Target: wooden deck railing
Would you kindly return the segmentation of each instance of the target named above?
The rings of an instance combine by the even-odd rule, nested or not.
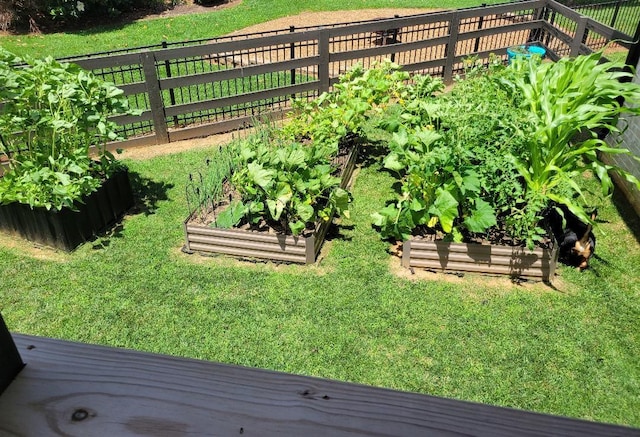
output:
[[[15,342],[26,364],[24,368],[6,327],[0,327],[0,380],[13,380],[4,392],[0,392],[0,436],[40,437],[56,435],[73,436],[229,436],[242,435],[265,436],[453,436],[640,436],[640,430],[449,399],[263,370],[23,335],[15,335]]]

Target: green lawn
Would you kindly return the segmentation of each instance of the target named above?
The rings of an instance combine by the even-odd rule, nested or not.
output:
[[[456,8],[478,6],[483,3],[494,4],[503,0],[449,0],[442,2],[430,0],[319,0],[312,2],[305,2],[286,0],[244,0],[237,6],[202,14],[195,14],[134,22],[115,27],[105,27],[83,31],[41,35],[0,36],[0,45],[14,53],[25,54],[38,57],[49,55],[60,57],[149,45],[155,45],[164,41],[175,42],[216,37],[259,23],[307,11],[354,10],[365,8]]]
[[[613,204],[606,201],[600,210],[597,255],[590,269],[582,273],[562,267],[554,288],[539,284],[513,285],[508,280],[468,275],[462,278],[404,271],[372,228],[369,217],[390,195],[392,179],[375,163],[360,170],[355,186],[352,220],[347,220],[324,246],[319,265],[303,266],[242,262],[222,257],[204,257],[180,253],[183,242],[182,220],[188,215],[184,193],[188,172],[202,164],[207,151],[193,151],[141,161],[128,161],[137,181],[136,188],[147,206],[127,218],[114,235],[85,245],[70,255],[36,247],[4,237],[0,238],[0,308],[10,328],[18,332],[137,349],[349,381],[594,420],[640,426],[638,399],[640,392],[640,280],[640,246],[632,231],[640,236],[640,224],[635,216],[626,224]]]

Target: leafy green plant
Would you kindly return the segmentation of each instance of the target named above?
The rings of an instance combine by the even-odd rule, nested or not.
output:
[[[334,85],[334,90],[324,93],[310,103],[300,99],[294,102],[295,109],[293,119],[285,128],[285,133],[295,140],[307,139],[313,143],[331,146],[336,152],[340,140],[350,134],[360,135],[365,122],[375,115],[380,113],[393,97],[398,97],[399,90],[403,88],[403,82],[409,78],[408,73],[399,70],[399,66],[386,59],[382,62],[373,64],[370,69],[364,69],[361,64],[357,64],[341,76],[339,83]]]
[[[233,185],[240,195],[240,199],[236,201],[217,218],[216,226],[227,226],[235,225],[243,218],[252,224],[259,224],[264,221],[282,232],[298,235],[308,228],[312,228],[318,220],[330,220],[333,212],[347,216],[350,198],[348,192],[340,187],[340,179],[333,175],[335,168],[330,164],[331,156],[324,145],[304,145],[297,143],[266,142],[254,139],[240,144],[238,166],[231,179]]]
[[[431,130],[422,130],[409,137],[404,129],[398,133],[394,133],[390,146],[391,152],[385,159],[384,164],[386,168],[403,173],[401,193],[398,201],[390,204],[372,216],[374,225],[379,227],[383,238],[408,239],[416,227],[421,226],[431,228],[438,226],[455,241],[462,241],[462,228],[469,232],[482,233],[489,227],[496,224],[495,213],[490,205],[481,198],[480,178],[472,167],[461,163],[451,148],[435,144],[442,136]]]
[[[254,225],[265,223],[284,233],[299,235],[316,224],[318,220],[330,220],[334,212],[348,217],[350,196],[346,190],[340,187],[340,180],[335,174],[338,169],[332,162],[339,152],[340,144],[353,135],[360,136],[364,124],[373,115],[380,112],[403,87],[408,74],[400,71],[398,66],[386,60],[367,70],[357,65],[342,76],[340,81],[331,92],[324,93],[313,102],[295,101],[295,114],[283,129],[265,128],[239,145],[238,164],[231,178],[231,182],[239,197],[217,216],[213,225],[220,227],[233,227],[244,221]]]
[[[564,205],[584,222],[591,221],[579,201],[584,198],[578,182],[588,168],[596,175],[605,194],[610,193],[613,187],[609,172],[614,171],[640,188],[640,182],[632,175],[619,168],[605,164],[600,158],[601,153],[617,154],[630,152],[626,149],[608,146],[598,135],[599,129],[618,130],[615,125],[618,115],[624,112],[640,113],[634,105],[640,102],[640,86],[620,80],[631,76],[620,63],[601,62],[601,53],[594,53],[587,56],[579,56],[574,59],[562,59],[555,63],[540,63],[535,60],[513,62],[514,75],[502,83],[521,97],[521,106],[528,111],[528,128],[525,134],[525,147],[519,154],[511,154],[510,158],[525,182],[525,198],[534,201],[529,203],[529,209],[535,204],[538,214],[528,213],[527,233],[531,236],[536,236],[541,210],[552,202]],[[624,107],[620,104],[620,97],[632,104]]]
[[[436,95],[443,88],[440,80],[416,75],[403,93],[404,98],[388,110],[377,125],[393,134],[388,142],[389,152],[384,161],[384,166],[398,175],[401,187],[398,199],[373,215],[373,222],[379,229],[383,238],[407,240],[417,228],[444,233],[446,238],[458,241],[470,233],[481,233],[497,223],[497,210],[488,201],[490,196],[485,187],[490,186],[491,175],[480,166],[481,158],[475,154],[486,146],[485,138],[495,131],[496,125],[509,123],[499,116],[488,122],[484,121],[484,116],[492,107],[492,97],[501,98],[490,85],[495,83],[479,75],[474,79],[461,82],[458,92],[441,95]],[[475,90],[485,90],[484,94],[471,92]],[[486,154],[493,158],[500,154]],[[513,113],[505,111],[510,118]]]
[[[0,99],[3,103],[0,113],[0,153],[5,154],[9,161],[9,169],[0,181],[0,203],[9,203],[17,201],[27,203],[33,207],[43,206],[49,209],[73,208],[75,202],[96,189],[104,178],[110,176],[120,165],[106,148],[106,143],[120,138],[116,130],[117,125],[108,118],[115,114],[131,113],[121,90],[109,83],[104,82],[73,64],[60,63],[50,58],[34,60],[20,58],[0,48]]]
[[[384,166],[398,174],[401,186],[399,199],[373,215],[374,224],[378,226],[384,238],[407,239],[419,228],[431,232],[442,232],[445,237],[458,242],[466,235],[491,231],[532,248],[547,232],[542,225],[546,209],[557,204],[565,205],[585,222],[590,220],[582,208],[583,196],[579,181],[585,173],[595,174],[605,195],[611,191],[610,171],[616,171],[629,181],[640,186],[636,178],[620,169],[604,164],[599,157],[603,153],[630,153],[625,149],[610,147],[596,135],[602,128],[614,131],[618,115],[624,111],[640,112],[620,105],[620,97],[634,104],[640,101],[640,86],[619,81],[631,75],[621,70],[622,65],[608,62],[602,64],[600,53],[552,63],[541,63],[538,58],[514,61],[510,68],[491,61],[487,69],[470,60],[466,78],[459,81],[451,92],[437,96],[428,92],[423,96],[413,95],[409,105],[400,100],[386,111],[385,118],[376,125],[392,133]]]

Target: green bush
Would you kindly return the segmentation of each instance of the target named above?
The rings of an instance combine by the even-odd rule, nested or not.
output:
[[[0,1],[0,10],[11,16],[12,20],[11,26],[18,29],[33,30],[44,30],[52,28],[62,28],[76,26],[81,23],[88,21],[92,22],[105,23],[104,19],[113,19],[123,14],[139,10],[161,10],[167,7],[167,0],[22,0],[15,2]]]
[[[104,178],[110,176],[120,165],[106,149],[106,142],[119,139],[116,124],[108,118],[112,115],[130,113],[127,100],[122,91],[110,83],[103,82],[90,73],[73,64],[60,63],[50,58],[40,60],[22,59],[0,48],[0,100],[3,104],[0,110],[0,152],[9,158],[9,168],[0,180],[0,202],[5,204],[13,202],[58,209],[65,207],[73,208],[75,202],[98,187]]]
[[[615,120],[621,112],[640,112],[619,104],[620,96],[632,104],[640,103],[640,86],[620,80],[630,77],[617,63],[602,62],[600,53],[541,64],[539,59],[517,61],[507,68],[496,62],[487,70],[470,69],[465,80],[458,83],[450,93],[435,97],[428,94],[422,97],[413,94],[407,103],[401,99],[384,117],[380,126],[393,133],[384,166],[398,175],[401,188],[398,199],[372,216],[383,238],[405,240],[416,232],[440,233],[447,239],[460,242],[477,234],[492,234],[532,248],[547,233],[542,225],[546,209],[562,204],[586,223],[590,220],[584,209],[585,198],[579,183],[587,171],[596,176],[604,193],[609,194],[612,188],[609,172],[614,171],[640,188],[638,180],[621,169],[603,164],[600,153],[629,153],[627,149],[609,147],[596,135],[602,128],[616,132]]]

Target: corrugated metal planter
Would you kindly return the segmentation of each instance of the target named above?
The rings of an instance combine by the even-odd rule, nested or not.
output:
[[[471,272],[506,276],[549,281],[555,274],[558,252],[556,244],[550,249],[537,248],[531,251],[523,247],[518,247],[470,243],[455,243],[440,241],[429,241],[423,238],[416,237],[403,243],[402,266],[407,267],[417,267],[438,272]]]
[[[184,221],[184,228],[186,237],[185,252],[209,253],[230,255],[242,258],[270,260],[306,264],[313,264],[316,260],[327,232],[332,221],[321,222],[317,224],[314,232],[307,237],[276,234],[251,230],[215,228],[199,224],[192,223],[195,211]],[[341,187],[345,188],[350,185],[359,148],[357,142],[349,153],[341,173]]]
[[[97,235],[115,224],[134,203],[131,186],[128,175],[128,171],[124,169],[115,173],[94,192],[85,197],[82,203],[77,203],[75,212],[67,207],[59,211],[55,210],[48,210],[43,207],[32,208],[28,205],[17,203],[13,203],[6,205],[0,205],[0,231],[18,235],[30,241],[68,251],[72,251],[81,244],[92,239]]]

